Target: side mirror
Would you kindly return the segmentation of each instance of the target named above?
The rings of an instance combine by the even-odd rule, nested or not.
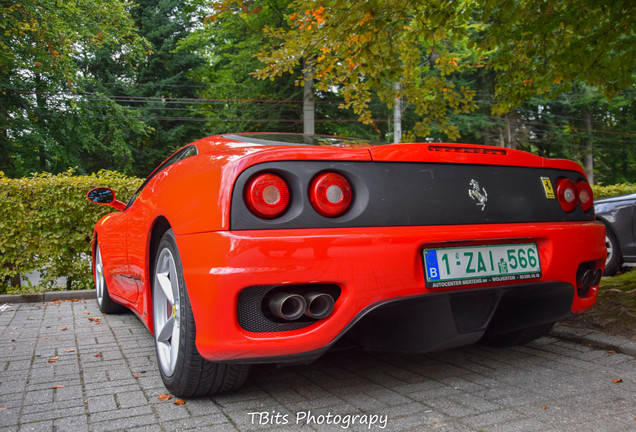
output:
[[[124,210],[126,206],[123,202],[117,201],[115,193],[112,189],[104,187],[99,187],[91,190],[87,193],[87,199],[92,202],[98,204],[104,205],[108,205],[118,210]]]

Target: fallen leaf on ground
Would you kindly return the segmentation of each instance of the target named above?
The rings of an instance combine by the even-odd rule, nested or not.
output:
[[[88,320],[94,322],[100,322],[101,320],[101,318],[95,317],[88,317]]]
[[[136,378],[144,377],[144,375],[136,374],[138,373],[133,373],[132,376]]]
[[[75,349],[68,349],[64,352],[69,353],[75,352]]]
[[[611,350],[607,352],[611,354],[616,354],[616,351],[615,350]]]
[[[64,388],[64,386],[62,385],[56,385],[51,388],[56,389]]]
[[[542,405],[542,410],[546,410],[547,408],[548,407],[544,405],[543,407]]]
[[[164,394],[160,394],[158,398],[161,401],[166,401],[172,398],[172,396],[170,394],[166,393]]]
[[[69,328],[66,327],[64,327],[59,330],[61,331],[65,331]]]
[[[176,401],[172,403],[175,405],[181,406],[179,405],[183,405],[187,402],[184,400],[176,400]]]
[[[611,380],[615,383],[621,383],[623,380],[619,378]]]
[[[8,409],[8,407],[6,406],[2,406],[4,407],[0,407],[0,411],[3,411]]]
[[[102,357],[102,354],[101,353],[97,353],[96,355],[95,353],[95,357]]]
[[[59,358],[60,357],[57,356],[53,357],[46,361],[49,363],[55,363]]]

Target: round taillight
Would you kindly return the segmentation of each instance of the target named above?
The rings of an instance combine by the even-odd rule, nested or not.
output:
[[[285,181],[277,175],[270,173],[263,173],[255,176],[249,181],[244,191],[244,200],[249,210],[255,215],[264,219],[272,219],[281,216],[286,210],[290,201],[290,193],[289,188]]]
[[[320,214],[326,217],[336,217],[345,213],[348,209],[352,200],[352,189],[349,183],[345,177],[339,174],[331,172],[322,173],[313,178],[309,187],[309,199],[314,209]]]
[[[592,190],[590,186],[586,181],[581,180],[576,183],[577,188],[578,198],[582,208],[584,212],[588,210],[593,206],[593,194]]]
[[[558,201],[562,208],[566,212],[571,212],[577,207],[579,199],[576,184],[570,179],[563,178],[558,180],[556,184],[557,197]]]

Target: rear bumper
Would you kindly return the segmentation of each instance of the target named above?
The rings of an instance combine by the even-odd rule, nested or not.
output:
[[[215,232],[177,236],[177,240],[197,329],[197,347],[202,356],[213,361],[273,362],[318,356],[348,331],[360,333],[359,340],[364,347],[402,351],[425,351],[476,342],[489,325],[510,330],[565,318],[569,315],[583,312],[594,305],[597,287],[592,288],[580,298],[575,289],[577,267],[584,262],[594,262],[601,267],[605,259],[604,226],[596,222],[511,224],[457,226],[365,228]],[[434,247],[507,243],[537,243],[542,274],[541,278],[519,283],[498,282],[447,288],[428,289],[425,285],[422,249]],[[281,331],[248,331],[239,324],[237,313],[239,294],[246,288],[257,286],[293,286],[299,284],[337,284],[341,292],[330,316],[300,329]],[[475,302],[481,302],[486,311],[472,317],[478,323],[465,327],[462,316],[469,319]],[[372,322],[385,323],[381,334]],[[379,343],[383,339],[396,341],[396,346]]]

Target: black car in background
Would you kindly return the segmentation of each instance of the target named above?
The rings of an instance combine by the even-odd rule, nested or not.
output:
[[[636,203],[636,193],[614,197],[595,200],[595,212],[598,220],[604,224],[606,228],[606,241],[608,253],[604,275],[613,275],[621,268],[624,263],[636,263],[636,243],[635,239],[636,227],[635,209]]]

